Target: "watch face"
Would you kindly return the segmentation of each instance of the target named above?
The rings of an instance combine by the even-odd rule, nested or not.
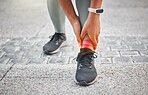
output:
[[[103,9],[99,10],[96,10],[96,13],[103,13]]]
[[[96,13],[100,13],[99,10],[96,10]]]

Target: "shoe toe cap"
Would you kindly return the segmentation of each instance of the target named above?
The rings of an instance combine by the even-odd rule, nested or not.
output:
[[[97,75],[97,73],[76,73],[76,76],[75,77],[77,82],[81,82],[84,81],[88,83],[89,83],[95,80],[95,79]]]

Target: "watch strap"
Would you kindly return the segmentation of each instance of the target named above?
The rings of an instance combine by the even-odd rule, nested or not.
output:
[[[103,9],[99,8],[88,8],[88,11],[91,12],[98,14],[103,13]]]

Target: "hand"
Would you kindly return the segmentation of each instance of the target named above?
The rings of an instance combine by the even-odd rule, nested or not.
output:
[[[100,15],[95,14],[93,13],[89,13],[89,15],[85,23],[81,32],[81,39],[84,39],[85,35],[87,34],[92,42],[92,43],[94,47],[94,51],[96,49],[98,41],[98,37],[100,33]]]
[[[72,26],[77,39],[77,41],[80,47],[82,46],[82,41],[80,35],[81,30],[81,26],[79,20],[79,18],[78,15],[74,21],[71,21],[71,24]]]

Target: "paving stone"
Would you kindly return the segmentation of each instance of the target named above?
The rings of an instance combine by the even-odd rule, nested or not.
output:
[[[96,50],[97,52],[102,51],[110,51],[110,47],[106,45],[107,46],[104,46],[98,45]]]
[[[140,53],[140,55],[144,56],[148,56],[148,50],[143,50],[145,51],[139,51]]]
[[[124,57],[126,56],[122,57],[124,56],[120,57],[114,57],[113,59],[113,63],[132,63],[132,61],[130,57]]]
[[[50,37],[42,37],[40,42],[37,43],[43,42],[47,43],[50,39],[48,38]]]
[[[72,52],[73,50],[73,46],[68,46],[70,47],[67,46],[65,46],[61,48],[60,51],[65,52]]]
[[[0,52],[0,58],[6,53],[2,51],[1,51]]]
[[[139,37],[139,41],[144,44],[148,44],[148,36],[143,36],[145,37]]]
[[[116,37],[112,36],[111,37],[107,36],[105,36],[103,41],[101,42],[105,45],[121,45],[122,39],[121,41],[120,37]]]
[[[31,50],[34,51],[39,51],[39,52],[43,51],[43,46],[40,46],[36,45],[32,47]]]
[[[2,45],[11,40],[9,39],[11,38],[4,38],[0,37],[0,45]]]
[[[18,41],[8,41],[10,42],[6,42],[5,45],[7,45],[14,46],[19,45],[20,42]]]
[[[33,46],[21,46],[20,52],[21,51],[26,52],[31,50]]]
[[[4,56],[5,57],[13,59],[17,59],[18,57],[18,59],[22,58],[22,57],[24,53],[25,52],[19,51],[12,53],[5,53]]]
[[[30,37],[32,38],[28,38],[26,41],[26,42],[30,42],[36,44],[41,41],[41,38],[39,37]]]
[[[0,60],[0,64],[6,64],[10,59],[11,58],[5,57],[1,57]]]
[[[123,41],[131,43],[132,42],[138,42],[139,41],[137,37],[133,36],[128,36],[126,37],[122,37]]]
[[[26,40],[26,38],[12,38],[12,39],[5,43],[5,44],[10,45],[18,45],[22,42]]]
[[[26,52],[23,56],[22,58],[40,58],[42,52],[28,51],[30,52]]]
[[[140,56],[138,52],[139,51],[132,50],[128,50],[126,51],[120,51],[121,56]]]
[[[132,45],[141,44],[141,43],[138,39],[138,38],[134,36],[135,37],[131,36],[129,36],[121,38],[123,39],[122,44],[125,45],[123,44],[128,45]]]
[[[28,59],[10,59],[10,61],[6,64],[15,64],[20,65],[24,65],[28,63]]]
[[[21,48],[22,47],[27,46],[32,46],[36,43],[29,41],[31,42],[27,41],[24,41],[20,43]]]
[[[38,46],[43,47],[49,40],[48,38],[48,41],[41,41],[36,44]]]
[[[102,57],[111,57],[120,56],[118,51],[102,51],[101,54]]]
[[[8,52],[6,53],[11,53],[9,52],[13,53],[17,51],[20,51],[21,48],[19,46],[15,46],[7,45],[5,47],[4,45],[3,51]]]
[[[128,47],[132,50],[146,50],[147,49],[145,45],[133,45]]]
[[[69,58],[67,57],[52,57],[52,55],[48,61],[48,64],[69,64],[70,62],[69,63]]]
[[[129,50],[128,46],[124,45],[114,45],[109,47],[111,47],[111,50]]]
[[[148,62],[148,57],[135,56],[133,57],[132,58],[135,63],[138,62]]]
[[[112,63],[112,59],[110,58],[104,58],[100,57],[102,58],[96,58],[95,63],[98,64],[98,63],[101,64],[109,64],[107,63],[111,64]]]
[[[73,58],[77,57],[78,53],[79,52],[73,52],[75,51],[71,52],[62,52],[61,57],[66,57]]]
[[[33,59],[28,59],[30,60],[26,63],[29,64],[47,64],[48,58],[31,58]]]

